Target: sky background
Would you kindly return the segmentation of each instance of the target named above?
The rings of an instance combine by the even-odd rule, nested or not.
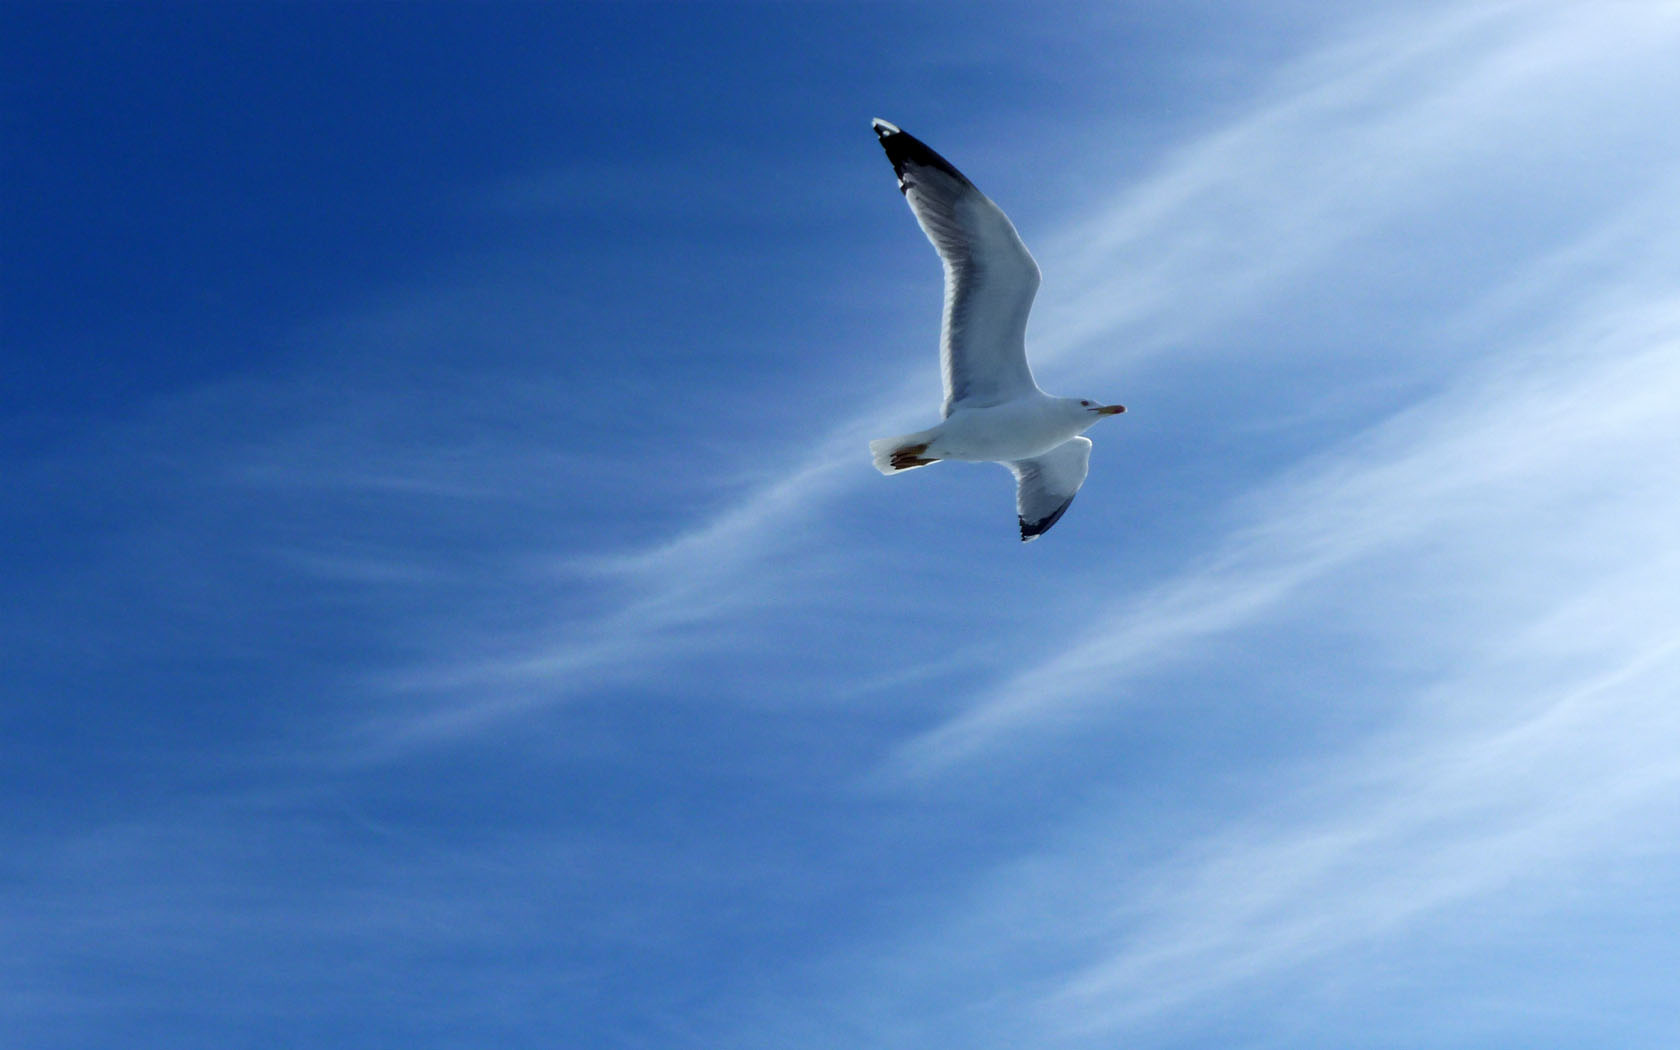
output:
[[[718,1048],[1675,1047],[1680,1037],[1680,310],[1680,6],[1673,3],[1155,3],[1079,5],[5,5],[0,8],[0,479],[0,1028],[16,1048],[285,1046]],[[1053,533],[1022,546],[1006,472],[958,463],[882,479],[866,441],[935,421],[940,273],[868,125],[893,120],[949,157],[1011,214],[1046,275],[1028,338],[1041,386],[1130,407],[1095,430],[1090,480]]]

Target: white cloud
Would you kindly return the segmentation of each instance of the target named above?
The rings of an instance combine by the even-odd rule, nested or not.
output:
[[[1521,909],[1536,882],[1596,863],[1647,840],[1658,807],[1673,807],[1680,784],[1680,759],[1669,744],[1680,724],[1671,700],[1680,665],[1680,645],[1656,624],[1674,621],[1674,602],[1657,596],[1680,589],[1680,567],[1670,562],[1640,589],[1616,585],[1552,616],[1590,630],[1631,599],[1647,601],[1645,632],[1619,637],[1610,652],[1574,646],[1565,659],[1537,631],[1533,645],[1503,656],[1528,665],[1529,674],[1514,675],[1510,666],[1471,668],[1420,696],[1417,721],[1325,769],[1311,801],[1191,848],[1181,860],[1142,878],[1123,908],[1129,920],[1110,927],[1117,950],[1079,968],[1045,1006],[1077,1027],[1113,1030],[1227,991],[1240,981],[1283,974],[1352,945],[1369,943],[1475,895],[1498,892]],[[1569,674],[1563,666],[1590,655],[1593,668]],[[1484,712],[1469,729],[1456,725],[1467,709]],[[1061,874],[1083,890],[1088,887],[1072,865]]]

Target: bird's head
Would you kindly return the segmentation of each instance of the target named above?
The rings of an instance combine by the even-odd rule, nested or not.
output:
[[[1069,398],[1064,400],[1067,404],[1070,413],[1086,421],[1087,426],[1106,416],[1116,415],[1125,412],[1125,407],[1121,405],[1106,405],[1090,400]]]

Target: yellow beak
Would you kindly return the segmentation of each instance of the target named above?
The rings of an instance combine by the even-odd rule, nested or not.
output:
[[[1098,408],[1097,415],[1116,415],[1127,411],[1123,405],[1111,405]]]

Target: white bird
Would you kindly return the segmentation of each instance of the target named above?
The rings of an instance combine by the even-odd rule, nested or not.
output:
[[[944,303],[941,340],[944,422],[928,430],[870,442],[875,467],[885,475],[927,465],[943,459],[1002,463],[1015,474],[1021,540],[1030,543],[1062,517],[1087,476],[1091,442],[1080,435],[1102,417],[1125,412],[1124,406],[1046,395],[1035,383],[1025,355],[1025,324],[1040,281],[1040,270],[1005,213],[947,161],[915,137],[879,118],[872,125],[897,175],[901,191],[944,264]]]

